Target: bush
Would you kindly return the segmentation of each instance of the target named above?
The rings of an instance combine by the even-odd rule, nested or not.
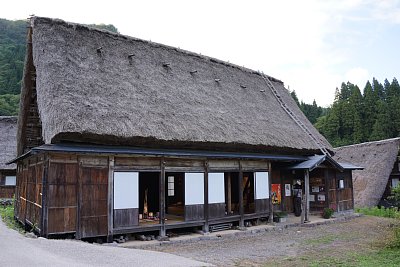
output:
[[[24,231],[23,227],[14,219],[14,202],[13,200],[12,205],[2,206],[0,206],[0,214],[1,218],[6,224],[9,228],[16,230],[23,233]]]
[[[383,208],[374,207],[370,208],[356,208],[356,212],[358,213],[362,213],[362,214],[380,217],[384,217],[391,218],[400,219],[400,213],[398,209],[399,208]]]
[[[334,209],[330,208],[324,208],[322,215],[323,218],[327,219],[331,218],[334,213]]]

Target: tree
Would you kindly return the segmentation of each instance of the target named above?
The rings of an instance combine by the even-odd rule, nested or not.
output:
[[[363,99],[364,115],[363,113],[364,129],[364,135],[367,140],[369,140],[372,131],[376,120],[377,115],[376,113],[377,111],[377,107],[378,95],[374,93],[371,83],[368,81],[364,89]]]
[[[363,114],[363,101],[362,96],[360,90],[357,85],[352,85],[351,88],[351,95],[349,100],[349,104],[350,112],[352,115],[352,140],[351,144],[358,143],[365,141],[364,135],[364,131],[362,118]]]
[[[294,100],[299,107],[300,107],[300,103],[296,93],[294,89],[293,91],[290,92],[291,95]]]
[[[391,123],[390,118],[388,106],[388,104],[382,100],[378,100],[377,105],[377,111],[378,113],[377,118],[374,124],[371,136],[370,135],[370,140],[379,140],[386,139],[392,137],[392,134],[390,130]]]
[[[396,78],[395,79],[394,77],[392,82],[389,86],[387,92],[387,100],[389,111],[391,123],[391,129],[393,137],[400,136],[400,86]]]

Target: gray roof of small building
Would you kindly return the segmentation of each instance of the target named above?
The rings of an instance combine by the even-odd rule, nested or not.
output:
[[[13,159],[17,154],[17,142],[16,138],[17,130],[17,117],[13,116],[0,116],[0,170],[17,169],[15,164],[10,165],[6,165],[6,163]]]
[[[311,171],[319,166],[323,163],[327,162],[331,164],[333,166],[340,171],[342,171],[346,169],[349,170],[363,169],[363,167],[356,166],[352,164],[346,163],[340,163],[336,161],[331,157],[326,155],[313,155],[315,156],[310,156],[304,161],[290,165],[287,169],[300,170],[307,170]]]
[[[339,161],[346,161],[356,165],[363,166],[364,170],[357,170],[353,172],[353,182],[355,206],[360,207],[372,207],[378,204],[384,192],[396,159],[399,154],[400,142],[400,138],[395,138],[383,140],[363,143],[335,148],[335,154],[334,158]]]

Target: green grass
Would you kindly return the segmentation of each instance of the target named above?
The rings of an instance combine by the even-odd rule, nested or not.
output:
[[[309,261],[309,266],[313,267],[322,266],[343,266],[348,267],[365,266],[369,266],[373,267],[378,266],[400,266],[400,248],[386,247],[385,248],[375,251],[367,253],[357,253],[353,252],[351,253],[347,253],[340,257],[322,256],[321,255],[321,259],[313,260]]]
[[[14,205],[9,205],[9,206],[2,207],[4,206],[0,206],[0,215],[2,219],[6,224],[9,228],[16,230],[22,233],[24,233],[25,232],[23,227],[14,219]]]
[[[338,237],[336,235],[328,234],[328,235],[315,239],[308,239],[303,241],[302,243],[304,243],[306,245],[316,245],[329,244],[336,240]]]
[[[362,214],[374,216],[391,218],[400,219],[400,211],[396,208],[383,208],[374,207],[370,208],[356,208],[356,212],[358,213],[362,213]]]

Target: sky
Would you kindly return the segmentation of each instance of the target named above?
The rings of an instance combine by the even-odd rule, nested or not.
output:
[[[2,3],[0,10],[0,18],[11,19],[25,19],[32,15],[56,18],[71,22],[90,24],[96,23],[113,24],[123,34],[172,46],[213,57],[255,70],[261,71],[284,82],[288,90],[295,90],[300,100],[310,104],[315,99],[318,105],[328,106],[333,103],[335,90],[343,82],[350,82],[358,85],[362,92],[367,81],[374,77],[382,84],[386,78],[391,82],[394,77],[400,80],[400,0],[279,0],[250,0],[246,1],[226,0],[163,0],[116,0],[112,1],[92,0],[70,0],[66,1],[44,0],[14,0]]]

